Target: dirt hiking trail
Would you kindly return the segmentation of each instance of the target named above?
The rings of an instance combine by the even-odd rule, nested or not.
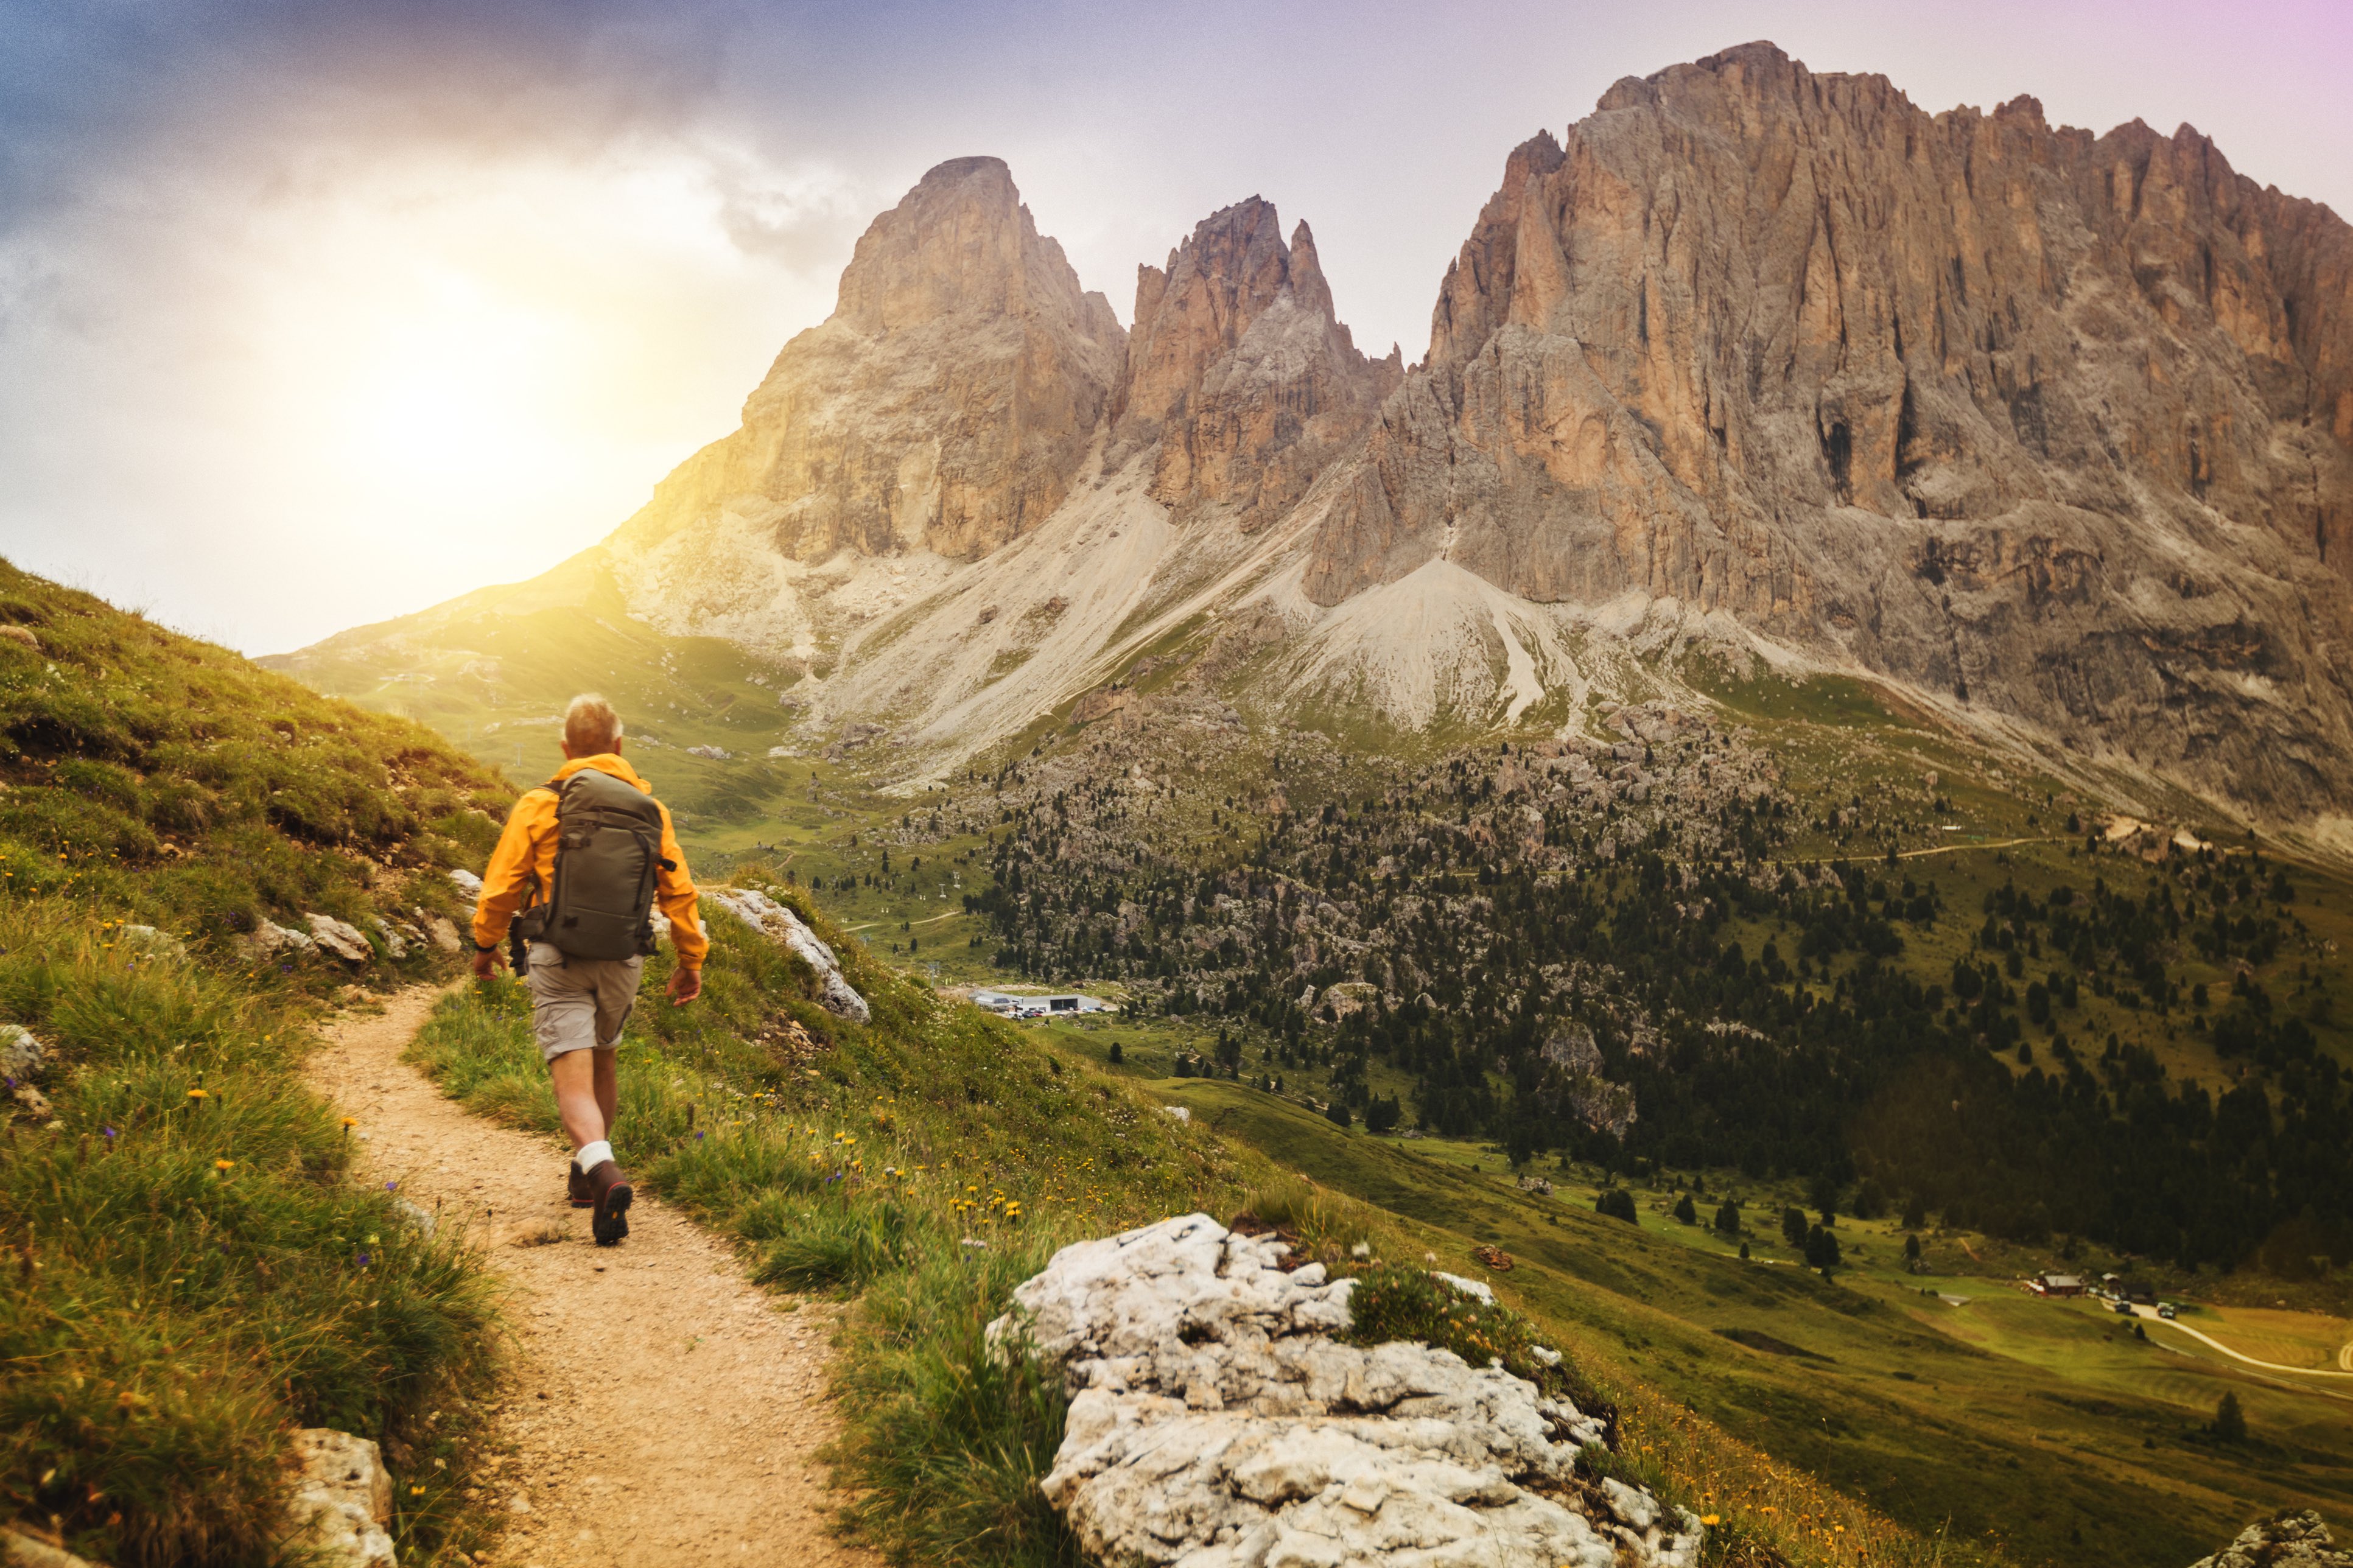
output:
[[[839,1426],[825,1393],[828,1344],[839,1310],[810,1302],[789,1313],[747,1281],[728,1250],[641,1190],[621,1245],[599,1249],[589,1239],[588,1214],[567,1206],[562,1158],[554,1142],[471,1117],[400,1056],[443,992],[421,985],[389,997],[382,1014],[348,1016],[331,1024],[307,1068],[311,1082],[357,1121],[360,1167],[480,1244],[506,1289],[513,1342],[492,1427],[507,1457],[489,1471],[476,1506],[510,1515],[502,1540],[477,1562],[506,1568],[716,1568],[789,1557],[798,1568],[877,1564],[881,1561],[830,1536],[823,1470],[810,1456]]]

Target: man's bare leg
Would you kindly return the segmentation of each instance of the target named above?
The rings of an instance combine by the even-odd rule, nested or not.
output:
[[[610,1139],[617,1119],[617,1047],[596,1048],[593,1052],[594,1097],[599,1110],[604,1138]]]
[[[626,1215],[633,1196],[632,1188],[614,1161],[607,1135],[617,1097],[616,1051],[608,1049],[567,1051],[549,1063],[562,1123],[575,1151],[575,1160],[591,1189],[592,1235],[598,1246],[612,1246],[628,1234]]]
[[[610,1051],[573,1050],[555,1057],[549,1065],[561,1122],[575,1153],[585,1146],[606,1140],[610,1106],[609,1087],[613,1081]]]

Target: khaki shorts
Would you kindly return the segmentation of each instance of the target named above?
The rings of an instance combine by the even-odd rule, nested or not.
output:
[[[530,942],[527,984],[533,997],[534,1035],[546,1062],[575,1050],[616,1048],[635,1004],[644,962],[642,956],[622,961],[569,958],[548,942]]]

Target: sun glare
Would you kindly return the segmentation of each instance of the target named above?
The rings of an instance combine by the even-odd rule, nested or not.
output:
[[[528,305],[487,298],[464,279],[440,279],[408,300],[373,301],[345,383],[331,394],[331,416],[348,461],[383,483],[426,497],[474,490],[544,457],[562,436],[547,423],[550,405],[570,401],[547,381],[564,357],[560,328]]]
[[[789,330],[822,314],[823,298],[733,245],[708,165],[675,157],[617,169],[539,163],[408,170],[285,200],[261,236],[274,288],[254,299],[234,338],[242,423],[268,433],[267,493],[301,518],[310,547],[343,552],[356,566],[397,536],[408,571],[453,582],[546,563],[619,523],[681,453],[728,429],[740,394]]]

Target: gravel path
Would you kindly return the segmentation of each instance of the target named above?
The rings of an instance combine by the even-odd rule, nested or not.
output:
[[[729,1250],[642,1192],[630,1215],[630,1237],[616,1248],[593,1247],[586,1212],[569,1209],[563,1192],[564,1160],[554,1142],[471,1117],[399,1057],[442,993],[422,985],[394,996],[381,1014],[351,1016],[332,1026],[308,1067],[312,1082],[356,1119],[365,1168],[448,1223],[459,1215],[506,1285],[514,1339],[495,1430],[509,1457],[486,1483],[479,1505],[510,1516],[501,1545],[479,1561],[513,1568],[704,1568],[790,1559],[796,1568],[879,1563],[829,1536],[824,1473],[810,1457],[839,1426],[825,1392],[828,1347],[839,1310],[807,1303],[792,1311],[746,1281]]]

